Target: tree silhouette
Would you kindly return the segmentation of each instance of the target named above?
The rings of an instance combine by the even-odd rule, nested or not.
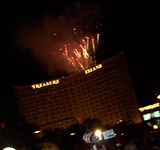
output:
[[[93,119],[87,118],[83,123],[86,130],[86,132],[96,131],[94,130],[98,129],[102,129],[100,130],[104,131],[106,127],[105,127],[99,119],[95,118]]]
[[[43,131],[43,134],[42,141],[46,141],[52,143],[54,143],[59,149],[64,150],[79,150],[83,149],[83,150],[87,149],[86,145],[82,138],[83,135],[85,130],[83,126],[79,124],[75,124],[71,125],[68,129],[63,129],[57,128],[53,131],[50,129]],[[71,133],[74,133],[74,135],[71,135]]]
[[[56,128],[54,131],[50,129],[44,130],[43,133],[42,141],[45,141],[52,142],[56,145],[59,146],[57,147],[61,149],[62,142],[63,136],[63,130],[59,128]]]

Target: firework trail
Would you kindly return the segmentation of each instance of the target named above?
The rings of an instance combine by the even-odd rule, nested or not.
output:
[[[93,51],[93,59],[95,65],[96,63],[96,55],[95,54],[96,52],[94,39],[92,39],[92,43]]]
[[[95,53],[95,46],[94,39],[92,39],[92,44],[94,55]]]
[[[86,43],[84,39],[82,39],[83,42],[86,47]]]
[[[68,65],[68,73],[74,73],[79,72],[95,65],[96,65],[96,55],[95,57],[96,51],[97,46],[98,48],[99,42],[99,35],[98,33],[95,41],[92,37],[92,39],[88,37],[85,37],[85,38],[81,40],[81,44],[77,45],[75,49],[75,44],[74,46],[71,44],[64,45],[64,48],[60,48],[60,50],[62,53],[63,57],[67,63]]]
[[[87,41],[87,52],[89,49],[89,37],[86,37]]]
[[[82,53],[85,58],[88,58],[89,56],[88,52],[87,54],[86,46],[83,47],[81,44],[80,46],[82,50]]]
[[[68,52],[67,45],[64,45],[65,49],[65,54],[67,58],[68,56]]]
[[[85,70],[85,69],[81,63],[81,61],[80,63],[78,59],[76,59],[78,63],[83,70]]]
[[[78,50],[76,48],[73,52],[77,58],[77,59],[81,59],[81,52],[78,52]]]
[[[97,46],[99,46],[99,36],[101,35],[97,34]]]

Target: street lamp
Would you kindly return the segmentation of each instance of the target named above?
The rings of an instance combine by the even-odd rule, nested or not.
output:
[[[16,150],[12,147],[7,147],[2,150]]]
[[[75,135],[77,133],[72,132],[74,133],[70,133],[71,136]]]
[[[153,125],[153,129],[158,129],[158,125]]]
[[[37,134],[41,132],[41,130],[36,130],[38,131],[34,131],[33,134]]]
[[[96,130],[95,133],[96,136],[99,137],[103,134],[102,133],[100,130]]]

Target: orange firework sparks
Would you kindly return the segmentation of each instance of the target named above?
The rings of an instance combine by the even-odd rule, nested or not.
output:
[[[94,39],[92,39],[92,44],[94,55],[95,53],[95,46]]]
[[[74,68],[75,66],[75,65],[72,59],[70,58],[68,58],[69,62],[73,65]]]
[[[101,35],[97,34],[97,45],[99,45],[99,36]]]
[[[84,37],[86,38],[81,39],[81,44],[79,44],[75,42],[64,45],[64,47],[59,49],[62,53],[65,59],[66,59],[69,66],[69,70],[68,73],[73,73],[79,71],[81,71],[87,69],[95,64],[96,64],[96,58],[95,53],[97,46],[98,48],[99,40],[99,34],[97,34],[96,40],[96,44],[95,41],[93,38],[91,39],[88,37]]]
[[[83,70],[85,70],[83,66],[79,61],[80,60],[76,59],[78,63]]]
[[[87,52],[89,49],[89,37],[85,37],[87,38]]]
[[[67,58],[68,56],[68,52],[67,45],[64,45],[65,49],[65,52]]]
[[[86,49],[85,45],[84,48],[81,44],[80,47],[82,48],[83,56],[86,58],[90,57],[89,56],[89,55],[86,50]]]
[[[86,43],[84,39],[82,39],[83,42],[86,47]]]
[[[79,50],[75,49],[73,52],[79,60],[81,57],[81,53],[77,51]]]

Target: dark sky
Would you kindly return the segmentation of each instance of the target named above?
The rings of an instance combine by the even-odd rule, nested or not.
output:
[[[159,52],[160,48],[159,43],[159,25],[160,11],[158,7],[158,3],[125,3],[121,2],[115,3],[100,1],[65,1],[61,0],[57,2],[59,3],[43,1],[38,3],[31,3],[28,1],[23,1],[19,3],[14,2],[10,3],[6,2],[2,2],[0,7],[1,19],[1,60],[1,68],[0,89],[1,93],[0,106],[2,117],[9,109],[11,113],[18,110],[17,109],[13,86],[30,84],[59,77],[66,74],[64,66],[59,64],[62,59],[60,55],[57,57],[52,57],[51,53],[56,53],[60,46],[70,41],[68,37],[71,36],[77,40],[77,36],[71,33],[73,28],[76,27],[78,32],[83,31],[83,33],[77,35],[79,36],[95,34],[96,32],[100,33],[100,45],[97,51],[97,61],[100,62],[106,60],[119,52],[124,51],[125,56],[132,82],[140,106],[143,106],[152,103],[156,101],[155,93],[158,93],[160,80],[159,63]],[[53,34],[56,33],[56,38]]]

